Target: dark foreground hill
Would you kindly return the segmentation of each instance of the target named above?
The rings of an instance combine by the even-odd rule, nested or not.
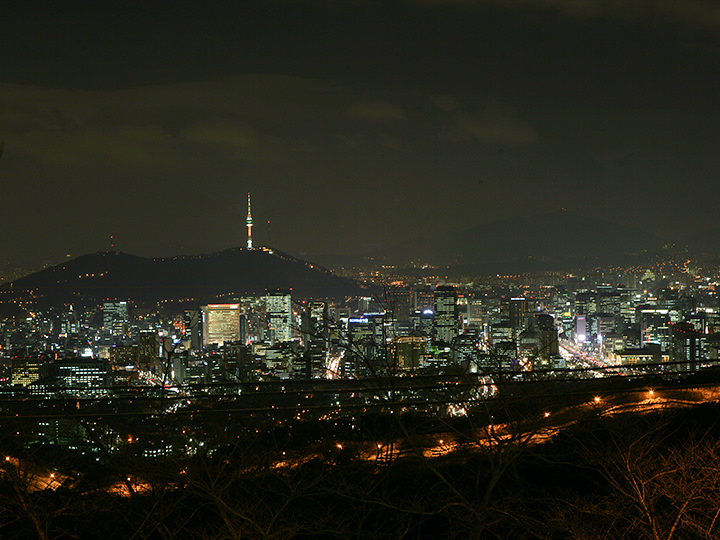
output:
[[[163,301],[194,303],[210,302],[241,295],[261,295],[267,290],[292,287],[294,296],[301,298],[314,297],[340,297],[367,293],[356,281],[336,276],[324,268],[271,250],[235,248],[213,254],[162,258],[146,258],[118,252],[103,252],[85,255],[64,263],[24,277],[0,287],[0,307],[7,308],[16,305],[28,308],[45,308],[72,303],[76,305],[95,305],[109,298],[128,299],[139,305],[151,306]]]
[[[138,437],[114,453],[69,451],[56,445],[22,441],[28,418],[3,420],[0,436],[0,518],[0,535],[3,539],[64,538],[215,540],[246,538],[295,540],[367,538],[388,540],[493,539],[569,540],[574,539],[716,539],[720,501],[718,402],[707,403],[684,409],[664,409],[643,413],[624,413],[601,405],[573,408],[574,422],[552,420],[557,413],[518,417],[507,431],[472,413],[460,421],[404,414],[360,415],[344,422],[340,418],[278,426],[270,413],[263,429],[247,429],[247,424],[236,420],[237,409],[204,411],[206,431],[217,425],[211,439],[223,445],[213,451],[199,446],[195,452],[160,458],[142,458],[150,437]],[[185,426],[187,416],[155,415],[144,424],[159,438]],[[116,433],[136,432],[141,423],[110,415],[102,419],[113,424]],[[66,417],[66,425],[99,425],[80,417]]]

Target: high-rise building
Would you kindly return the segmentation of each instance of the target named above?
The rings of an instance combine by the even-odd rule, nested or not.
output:
[[[115,335],[122,335],[126,333],[128,321],[128,305],[127,301],[109,301],[103,303],[103,324],[106,332]]]
[[[430,310],[434,310],[434,294],[433,290],[429,287],[418,287],[414,289],[414,309],[420,311]]]
[[[670,369],[672,371],[697,371],[701,356],[702,342],[705,335],[697,331],[691,323],[684,321],[671,325],[671,336],[670,359],[678,364],[673,364]]]
[[[344,377],[355,377],[369,372],[371,360],[374,355],[375,348],[374,325],[372,321],[364,316],[359,318],[351,318],[348,320],[347,341],[347,347],[343,356],[343,362],[341,366],[341,375]]]
[[[466,368],[476,371],[478,360],[478,335],[470,332],[457,335],[452,342],[451,355],[452,361],[456,364],[462,365]]]
[[[519,333],[518,343],[520,355],[526,359],[526,367],[534,369],[559,366],[554,365],[559,357],[558,333],[555,323],[554,317],[547,313],[537,312],[527,317],[526,329]]]
[[[365,314],[377,311],[378,307],[379,309],[378,302],[372,297],[359,297],[358,300],[358,304],[357,315],[360,317]]]
[[[27,357],[25,358],[13,358],[11,361],[11,381],[13,385],[19,385],[26,386],[38,380],[40,376],[40,368],[42,361],[39,357],[31,358]]]
[[[554,317],[549,314],[540,312],[535,314],[533,318],[533,326],[537,327],[539,335],[539,354],[542,360],[548,362],[560,355],[558,336],[558,332]]]
[[[111,371],[109,362],[102,360],[96,360],[84,358],[72,358],[52,361],[45,366],[45,378],[51,385],[68,387],[78,392],[91,393],[106,392],[108,387],[111,383]]]
[[[325,302],[311,302],[307,308],[305,319],[305,335],[306,357],[307,364],[305,370],[304,377],[309,378],[321,378],[325,376],[329,345],[329,328],[328,307]]]
[[[514,297],[509,299],[509,319],[510,325],[516,333],[517,336],[524,326],[524,320],[525,314],[529,311],[527,299],[523,297]]]
[[[435,313],[435,317],[434,321],[435,327],[435,340],[451,343],[453,339],[458,333],[457,293],[454,286],[437,286],[434,293]]]
[[[582,344],[586,342],[587,338],[586,315],[577,315],[575,322],[575,339],[577,344]]]
[[[191,349],[197,350],[201,348],[203,343],[203,337],[202,310],[198,309],[194,309],[192,310],[186,310],[184,314],[184,327],[186,339],[189,340]]]
[[[434,313],[433,309],[427,309],[423,311],[414,311],[410,318],[413,330],[422,335],[428,337],[432,334],[434,319]]]
[[[78,334],[80,329],[79,316],[78,312],[74,310],[73,304],[71,304],[68,311],[61,316],[60,330],[62,334],[73,336]]]
[[[273,344],[292,340],[292,307],[291,292],[288,290],[277,290],[268,293],[265,298],[265,310],[267,318],[268,340]]]
[[[144,368],[155,365],[161,354],[161,349],[160,340],[157,330],[147,329],[139,331],[138,341],[136,349],[136,353],[135,364]]]
[[[605,335],[614,333],[616,329],[615,326],[615,316],[608,313],[595,313],[591,318],[591,329],[598,346],[602,343]]]
[[[240,304],[210,304],[202,308],[203,345],[207,346],[213,344],[221,345],[227,341],[237,341],[242,340]]]
[[[390,362],[397,370],[413,370],[420,367],[421,360],[427,351],[427,338],[423,336],[412,335],[410,336],[403,336],[395,337],[392,341],[390,353]]]
[[[395,321],[409,321],[413,301],[412,290],[403,286],[396,286],[388,288],[386,295],[387,299],[387,303],[386,307],[388,320]]]
[[[467,326],[471,328],[481,329],[484,322],[484,310],[482,300],[478,298],[468,298],[466,315],[467,314]]]

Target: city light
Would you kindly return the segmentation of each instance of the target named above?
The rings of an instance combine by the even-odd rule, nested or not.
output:
[[[551,393],[584,392],[590,381],[598,393],[588,403],[599,406],[616,392],[628,392],[617,381],[684,381],[685,375],[716,365],[708,355],[713,335],[720,333],[719,310],[684,301],[680,312],[675,294],[693,286],[689,283],[646,293],[620,284],[593,284],[578,274],[561,278],[556,285],[546,282],[547,276],[503,275],[486,282],[449,283],[445,277],[421,282],[395,265],[380,265],[371,271],[357,271],[369,283],[389,282],[386,298],[370,296],[365,291],[339,299],[298,296],[290,289],[270,289],[244,297],[234,292],[219,294],[184,311],[162,315],[159,310],[139,310],[134,301],[108,297],[94,307],[65,306],[48,313],[33,307],[33,317],[20,317],[5,324],[7,340],[0,352],[8,365],[0,381],[21,400],[7,401],[6,417],[19,418],[26,414],[20,403],[47,403],[52,414],[89,414],[93,426],[63,438],[46,418],[27,424],[36,438],[88,453],[97,433],[107,438],[109,454],[125,450],[150,459],[218,451],[214,436],[240,437],[244,425],[258,436],[276,429],[286,429],[289,439],[315,421],[339,430],[332,444],[337,451],[349,448],[342,438],[348,433],[358,438],[364,415],[415,415],[456,419],[499,404],[517,388],[539,384]],[[163,433],[137,423],[132,435],[118,434],[110,419],[115,415],[147,419],[148,424],[180,422],[183,426],[169,442]],[[373,443],[357,452],[378,459],[384,448],[392,455],[395,444]],[[607,273],[636,281],[640,269]],[[445,432],[436,431],[436,448],[450,446]],[[544,419],[556,414],[550,401],[537,414]],[[86,269],[71,275],[98,276],[108,270]],[[654,388],[641,393],[644,402],[656,399]],[[510,288],[523,292],[522,296],[506,293]],[[160,304],[170,306],[174,300],[166,297]],[[562,422],[541,423],[548,429]],[[569,280],[575,280],[573,292],[568,292]],[[43,294],[35,286],[30,297]],[[266,421],[272,429],[258,425]]]

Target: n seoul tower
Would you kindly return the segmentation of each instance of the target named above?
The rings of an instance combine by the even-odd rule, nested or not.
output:
[[[252,224],[253,226],[251,211],[251,207],[250,192],[248,192],[247,219],[246,217],[247,231],[247,249],[253,249],[252,240]]]

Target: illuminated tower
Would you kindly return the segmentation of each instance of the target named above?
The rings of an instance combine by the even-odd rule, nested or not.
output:
[[[252,240],[252,225],[253,225],[252,221],[251,208],[250,194],[248,191],[248,208],[246,221],[247,227],[247,249],[253,249]]]

